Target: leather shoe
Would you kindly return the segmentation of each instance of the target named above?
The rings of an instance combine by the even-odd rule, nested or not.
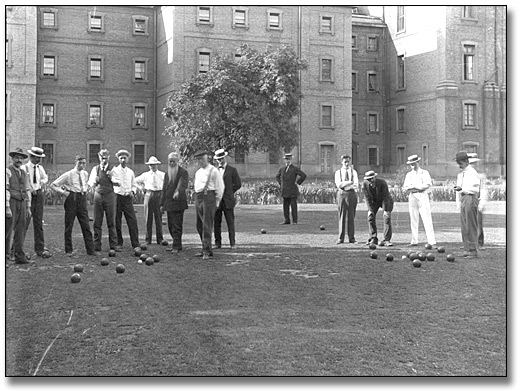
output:
[[[205,255],[207,253],[201,252],[194,255],[196,257],[201,257]],[[213,256],[213,253],[211,252],[206,255],[208,256]]]
[[[279,223],[281,225],[288,225],[291,223],[289,222],[285,222],[287,221]]]
[[[339,239],[336,241],[336,244],[340,244],[344,243],[344,241]]]

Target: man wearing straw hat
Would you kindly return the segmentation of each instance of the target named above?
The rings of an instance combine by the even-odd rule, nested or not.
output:
[[[115,154],[121,164],[112,169],[112,173],[114,186],[114,190],[116,195],[116,213],[115,222],[117,237],[117,245],[121,247],[123,245],[122,224],[122,217],[124,214],[128,226],[132,249],[140,246],[137,220],[133,204],[133,196],[135,195],[137,188],[135,181],[134,171],[127,166],[127,162],[131,155],[127,150],[122,149]]]
[[[485,206],[488,200],[488,191],[486,181],[486,177],[485,173],[478,172],[477,168],[477,164],[480,160],[477,153],[468,153],[469,162],[472,166],[477,172],[479,176],[481,181],[480,186],[480,190],[478,196],[479,201],[478,208],[477,216],[478,238],[478,243],[480,249],[484,246],[483,216],[484,211],[485,213]]]
[[[432,184],[432,180],[428,171],[420,168],[419,161],[422,159],[417,155],[412,155],[408,157],[407,164],[411,166],[412,170],[407,173],[403,186],[403,190],[408,194],[409,208],[412,236],[411,243],[407,246],[418,246],[418,236],[419,214],[422,220],[426,234],[428,243],[436,248],[436,243],[432,220],[429,195],[427,191]]]
[[[462,239],[465,251],[462,257],[473,259],[478,257],[478,230],[477,215],[479,202],[478,197],[480,190],[481,179],[475,169],[469,164],[468,153],[465,151],[461,151],[456,154],[455,160],[461,170],[457,177],[457,183],[455,187],[457,208],[460,212],[461,230]]]
[[[146,236],[145,240],[146,244],[151,244],[152,240],[152,228],[153,220],[155,221],[156,237],[157,244],[162,244],[163,240],[162,225],[162,215],[160,208],[161,195],[165,174],[165,173],[157,169],[161,163],[155,156],[151,156],[146,163],[149,167],[150,170],[141,174],[140,176],[136,177],[136,184],[145,191],[144,204],[144,209],[146,221]]]
[[[25,240],[26,226],[26,221],[31,217],[31,195],[29,179],[26,173],[22,168],[23,161],[29,157],[21,148],[17,148],[9,153],[13,163],[6,168],[6,238],[5,242],[6,250],[6,258],[9,259],[11,250],[11,239],[14,250],[14,260],[16,264],[27,264],[29,261],[23,249],[23,245]]]
[[[27,151],[29,154],[29,161],[24,165],[24,169],[28,175],[31,193],[31,215],[26,223],[26,231],[29,227],[32,216],[33,223],[34,239],[34,249],[37,255],[41,257],[46,257],[51,254],[45,253],[44,255],[45,247],[43,225],[44,193],[43,195],[42,186],[48,183],[48,177],[44,169],[40,164],[41,159],[45,157],[44,150],[38,147],[33,147]]]
[[[377,178],[377,174],[373,171],[367,171],[364,177],[363,188],[363,192],[368,211],[368,220],[370,237],[367,244],[373,243],[377,245],[378,241],[377,235],[376,216],[379,208],[383,207],[384,233],[384,241],[381,245],[388,246],[394,246],[391,242],[392,233],[391,214],[394,205],[394,201],[389,192],[388,185],[384,179]]]
[[[88,182],[89,186],[94,189],[94,221],[93,226],[95,251],[101,251],[102,228],[104,213],[105,215],[107,224],[109,240],[109,247],[120,253],[121,249],[117,244],[117,236],[115,224],[115,211],[116,205],[114,189],[114,185],[112,181],[112,173],[109,164],[110,154],[107,149],[101,149],[98,154],[100,164],[92,168]]]
[[[235,224],[234,207],[236,203],[235,192],[241,188],[241,181],[237,169],[226,162],[226,156],[229,154],[223,149],[219,149],[215,151],[214,160],[218,161],[218,169],[223,178],[224,186],[224,190],[223,197],[216,211],[214,221],[214,226],[215,248],[221,248],[222,244],[221,226],[222,222],[222,215],[224,214],[227,225],[229,237],[230,248],[234,249],[236,244],[235,237]]]

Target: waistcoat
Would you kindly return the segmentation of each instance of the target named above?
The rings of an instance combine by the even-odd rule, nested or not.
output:
[[[27,199],[25,178],[26,172],[23,170],[18,170],[12,165],[10,165],[9,168],[12,174],[9,181],[9,189],[11,198],[21,201]]]

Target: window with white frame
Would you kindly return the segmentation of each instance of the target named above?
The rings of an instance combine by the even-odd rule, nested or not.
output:
[[[103,102],[94,101],[92,102],[88,102],[87,106],[88,112],[88,117],[87,128],[102,128],[104,123],[103,122]]]
[[[147,128],[147,111],[148,105],[145,103],[134,103],[132,106],[133,113],[132,128]]]
[[[397,32],[404,32],[405,30],[405,7],[403,6],[397,6]]]
[[[47,8],[41,7],[40,10],[40,26],[41,28],[52,29],[57,29],[58,27],[58,9],[52,8]]]
[[[146,143],[142,142],[134,142],[133,145],[133,164],[145,164],[146,160]]]
[[[54,102],[45,101],[40,104],[40,126],[52,126],[52,127],[56,126],[56,103]]]
[[[5,48],[6,54],[6,66],[8,67],[12,67],[12,45],[13,39],[11,35],[7,35],[6,38],[6,44]]]
[[[209,71],[210,65],[210,59],[211,53],[210,49],[202,48],[197,51],[197,73],[206,73]]]
[[[377,51],[378,49],[378,37],[376,36],[368,36],[367,39],[367,51]]]
[[[476,6],[463,6],[462,9],[462,18],[465,19],[477,19],[476,10]]]
[[[326,15],[322,14],[320,16],[320,21],[319,32],[322,34],[334,34],[334,17],[330,15]]]
[[[99,162],[99,158],[98,154],[101,149],[102,149],[102,145],[101,141],[88,141],[87,144],[87,164],[90,165],[97,165]]]
[[[248,8],[242,7],[233,7],[233,12],[232,27],[235,28],[249,28]]]
[[[402,54],[397,56],[397,90],[401,90],[405,89],[405,58],[404,54]]]
[[[5,120],[7,121],[11,121],[11,92],[10,90],[6,90],[5,97],[6,101],[6,115]]]
[[[136,15],[132,16],[133,35],[148,35],[148,31],[149,27],[148,28],[149,19],[148,17],[139,15]]]
[[[403,107],[399,107],[396,111],[396,130],[401,133],[405,132],[405,108]]]
[[[375,146],[369,146],[367,147],[368,155],[368,165],[371,166],[379,166],[379,147]]]
[[[54,160],[55,154],[54,155],[55,149],[55,145],[56,143],[52,141],[41,141],[40,146],[43,149],[45,157],[42,158],[42,164],[46,165],[44,164],[53,165],[55,162],[55,158]]]
[[[281,10],[275,9],[268,9],[267,12],[267,29],[270,30],[281,30],[282,28],[282,16],[283,12]]]
[[[202,24],[211,25],[213,22],[213,7],[211,6],[198,6],[196,7],[197,11],[197,16],[196,23],[197,25]]]
[[[148,59],[146,58],[137,58],[133,59],[134,70],[133,75],[133,82],[148,82]]]
[[[473,44],[463,44],[463,77],[464,81],[475,81],[476,77],[475,62],[475,58],[476,46]]]
[[[89,13],[88,18],[88,31],[91,32],[104,32],[104,15],[97,13],[93,11]]]
[[[104,71],[103,66],[104,60],[103,56],[93,55],[88,57],[88,81],[104,81]]]
[[[405,163],[406,161],[406,153],[405,155],[406,146],[404,145],[397,145],[396,149],[397,153],[397,165],[401,165]]]
[[[333,67],[334,58],[330,56],[321,56],[320,59],[320,79],[318,79],[322,82],[334,82]]]
[[[320,128],[333,128],[334,126],[334,105],[330,103],[323,103],[321,104],[320,105]]]
[[[378,112],[367,112],[367,132],[370,133],[378,133],[379,131],[379,123]]]
[[[476,101],[467,100],[462,102],[463,120],[462,125],[463,129],[478,129],[478,112],[477,114],[478,102]]]
[[[377,73],[374,71],[367,71],[367,91],[370,92],[376,92],[377,90]]]
[[[358,72],[356,71],[352,71],[351,76],[351,87],[352,91],[358,92]]]
[[[51,54],[44,54],[42,55],[41,56],[41,77],[44,78],[55,78],[57,77],[56,60],[56,56]]]
[[[334,144],[320,144],[320,154],[321,174],[332,174],[334,165]]]

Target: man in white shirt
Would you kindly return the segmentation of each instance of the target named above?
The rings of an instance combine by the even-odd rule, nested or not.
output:
[[[29,179],[31,195],[31,214],[33,223],[34,239],[34,249],[37,255],[42,257],[45,247],[43,225],[44,195],[42,190],[42,186],[48,183],[48,177],[44,169],[40,164],[41,159],[45,157],[44,150],[38,147],[33,147],[27,151],[29,154],[29,160],[23,167],[27,174]],[[31,217],[26,222],[26,231],[29,228]]]
[[[208,260],[212,254],[212,235],[214,224],[214,219],[216,210],[220,203],[224,192],[224,184],[223,179],[217,168],[209,163],[209,159],[208,152],[201,150],[194,155],[200,168],[196,171],[194,183],[196,215],[197,215],[196,227],[202,242],[202,252],[195,256],[202,256],[204,260]]]
[[[357,197],[357,193],[359,184],[358,179],[358,175],[351,165],[351,156],[347,155],[343,155],[341,158],[341,168],[335,172],[335,183],[338,190],[337,194],[338,214],[339,236],[335,244],[340,244],[344,243],[346,233],[350,243],[357,243],[354,236],[355,230],[354,219],[358,200]]]
[[[153,220],[155,221],[156,235],[156,240],[157,244],[162,244],[163,240],[162,227],[162,215],[160,208],[161,195],[165,174],[165,173],[157,169],[161,163],[155,156],[151,156],[145,164],[149,165],[150,170],[141,174],[140,176],[136,177],[136,184],[145,191],[144,204],[144,210],[146,221],[146,236],[145,240],[146,244],[151,244],[152,240],[152,228]]]
[[[468,153],[469,162],[472,166],[477,172],[480,178],[481,182],[480,187],[480,191],[478,195],[479,202],[478,207],[477,217],[478,233],[478,242],[480,250],[484,245],[483,217],[485,210],[485,206],[488,200],[488,190],[486,182],[486,174],[480,172],[477,168],[477,164],[480,160],[477,153]]]
[[[65,215],[65,229],[64,234],[65,252],[68,257],[73,257],[72,231],[75,218],[77,218],[81,228],[86,250],[88,255],[100,255],[94,248],[93,236],[90,229],[86,197],[88,181],[88,173],[84,169],[86,162],[86,158],[81,155],[77,155],[75,159],[75,167],[71,170],[64,173],[53,182],[50,186],[53,190],[65,196],[66,198],[64,203]]]
[[[428,171],[420,168],[419,161],[422,159],[417,155],[412,155],[408,157],[407,164],[411,166],[412,170],[408,172],[405,178],[403,189],[408,195],[410,220],[411,224],[412,237],[411,242],[408,246],[418,246],[418,237],[419,215],[422,219],[423,224],[425,229],[428,243],[436,248],[436,243],[432,220],[429,195],[427,191],[432,184],[431,176]]]
[[[455,187],[457,207],[460,213],[461,229],[462,239],[465,251],[462,257],[471,259],[478,257],[478,228],[477,215],[479,202],[478,197],[480,190],[480,185],[481,181],[479,176],[475,169],[469,163],[467,151],[461,151],[456,154],[455,160],[462,171],[457,176],[457,183]]]
[[[114,191],[116,195],[116,214],[115,221],[117,236],[117,246],[123,246],[122,225],[122,215],[124,215],[128,226],[132,249],[140,246],[137,220],[133,204],[133,197],[137,189],[134,172],[127,166],[127,162],[131,155],[127,150],[120,150],[115,154],[121,164],[112,169],[112,180],[114,184]]]

